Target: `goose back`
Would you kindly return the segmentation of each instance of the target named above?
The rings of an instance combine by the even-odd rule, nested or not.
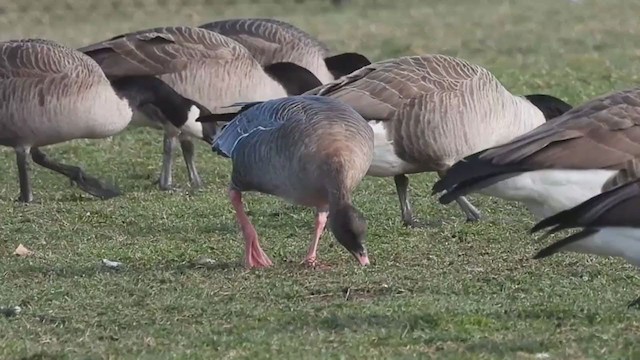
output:
[[[229,38],[214,32],[203,29],[179,26],[149,29],[119,36],[81,49],[98,62],[108,76],[112,78],[133,75],[157,75],[184,97],[192,99],[210,109],[240,101],[264,100],[286,96],[284,89],[280,84],[265,73],[262,67],[243,46]]]
[[[7,41],[0,44],[0,144],[7,146],[43,146],[80,138],[98,138],[112,135],[124,129],[131,119],[131,109],[126,101],[117,96],[98,64],[89,57],[77,51],[48,40],[33,39]]]
[[[254,106],[238,115],[225,129],[214,144],[214,148],[231,157],[233,164],[232,185],[242,191],[257,191],[279,196],[301,205],[321,207],[326,206],[332,197],[348,196],[366,173],[373,157],[373,132],[364,119],[348,106],[333,99],[311,96],[299,96],[273,100]]]
[[[291,62],[308,69],[324,84],[335,79],[328,69],[324,59],[329,56],[329,50],[325,45],[304,31],[288,23],[274,19],[252,18],[243,19],[232,19],[210,22],[199,27],[216,32],[233,39],[246,47],[257,60],[264,66],[277,62]]]
[[[375,63],[333,82],[312,90],[306,93],[336,98],[350,105],[367,120],[378,121],[398,157],[415,166],[404,173],[427,171],[444,170],[463,157],[482,149],[503,143],[543,123],[545,119],[541,111],[525,99],[511,95],[490,72],[483,68],[460,59],[442,55],[427,55],[403,57]]]

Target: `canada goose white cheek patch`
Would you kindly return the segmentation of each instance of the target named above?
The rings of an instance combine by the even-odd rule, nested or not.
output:
[[[182,132],[194,137],[198,138],[202,138],[203,134],[202,125],[195,120],[200,116],[200,110],[195,106],[191,106],[187,116],[187,120],[181,129]]]
[[[412,166],[401,159],[396,155],[392,142],[388,140],[386,130],[382,122],[378,121],[370,121],[368,122],[374,133],[374,153],[372,162],[367,174],[368,176],[387,177],[403,174],[411,168]]]

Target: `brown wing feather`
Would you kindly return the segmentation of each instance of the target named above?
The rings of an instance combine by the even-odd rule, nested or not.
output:
[[[244,50],[241,46],[232,40],[208,30],[186,27],[165,27],[140,31],[105,41],[99,44],[91,45],[82,49],[98,63],[109,77],[113,77],[137,75],[159,75],[179,72],[195,64],[214,61],[227,61],[233,57],[235,53]]]
[[[640,94],[640,87],[611,94],[588,102],[545,124],[503,146],[488,150],[479,157],[496,165],[521,164],[530,169],[562,168],[577,169],[599,168],[606,169],[622,169],[626,162],[640,156]]]
[[[491,76],[488,72],[480,67],[459,59],[441,55],[425,55],[404,57],[374,63],[340,79],[315,89],[308,93],[339,99],[354,107],[365,119],[387,121],[392,120],[397,111],[407,101],[433,92],[454,92],[460,90],[463,85],[485,75]]]

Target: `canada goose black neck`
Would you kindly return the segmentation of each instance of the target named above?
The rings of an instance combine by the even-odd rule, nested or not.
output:
[[[353,52],[347,52],[349,53],[344,53],[325,58],[325,64],[335,79],[342,77],[371,64],[371,62],[368,58],[361,54]]]
[[[543,94],[532,94],[530,95],[526,95],[525,98],[539,109],[544,115],[547,121],[564,114],[568,111],[572,109],[571,105],[558,98],[549,95]]]
[[[111,80],[111,84],[118,96],[129,101],[130,106],[144,111],[145,107],[151,106],[156,108],[171,124],[178,128],[182,127],[187,121],[191,111],[196,111],[195,117],[211,114],[207,108],[193,100],[184,97],[163,81],[156,77],[152,76],[129,76]]]
[[[300,95],[323,84],[310,70],[291,62],[277,62],[264,67],[264,71],[272,78],[279,83],[285,90],[289,96]]]

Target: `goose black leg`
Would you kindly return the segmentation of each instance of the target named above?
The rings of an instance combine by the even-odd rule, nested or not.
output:
[[[455,199],[455,200],[465,215],[468,222],[475,222],[481,220],[481,215],[479,211],[464,197],[459,197]],[[446,172],[442,171],[439,171],[438,174],[441,179],[444,176]]]
[[[459,197],[455,199],[461,209],[464,213],[468,222],[475,222],[481,220],[481,215],[479,211],[464,197]]]
[[[33,198],[31,182],[29,176],[29,165],[28,160],[30,149],[25,147],[15,148],[19,178],[20,188],[20,195],[18,199],[19,203],[20,202],[28,203],[33,201]]]
[[[115,186],[102,183],[99,179],[89,176],[79,167],[63,164],[55,161],[51,159],[38,148],[33,148],[31,151],[31,155],[34,162],[39,165],[66,176],[72,181],[77,184],[80,189],[93,196],[103,199],[109,199],[121,195],[120,191]]]
[[[187,169],[190,183],[193,189],[197,189],[202,187],[203,183],[197,171],[195,163],[195,147],[193,142],[190,138],[182,137],[180,139],[180,144],[183,155]]]
[[[173,154],[175,148],[176,142],[176,137],[169,134],[165,133],[163,139],[163,159],[160,177],[159,182],[159,188],[162,190],[172,190],[172,176]]]
[[[423,227],[424,225],[418,222],[413,216],[411,206],[408,195],[408,188],[409,180],[407,176],[403,175],[394,175],[394,180],[400,204],[402,219],[404,226],[409,227],[417,228],[418,227]]]

